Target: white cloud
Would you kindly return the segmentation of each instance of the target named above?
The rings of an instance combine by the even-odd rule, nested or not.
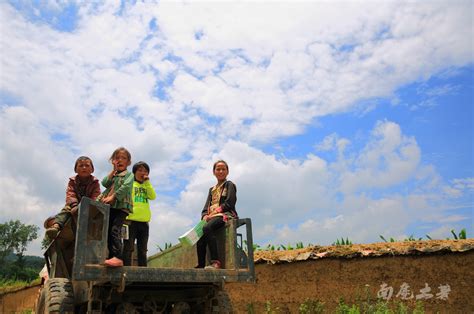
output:
[[[445,221],[440,217],[445,217],[443,210],[460,195],[451,195],[445,192],[442,185],[434,183],[430,188],[425,187],[425,182],[435,182],[437,174],[426,170],[420,162],[418,146],[414,140],[402,134],[399,125],[388,121],[381,121],[376,124],[366,147],[356,153],[356,158],[346,157],[340,154],[340,160],[330,163],[313,154],[308,155],[303,161],[278,159],[240,142],[228,142],[213,159],[223,158],[229,162],[230,168],[229,179],[237,182],[238,196],[238,210],[241,217],[252,217],[255,228],[255,238],[276,244],[294,243],[306,238],[308,242],[328,244],[340,237],[349,237],[356,242],[377,241],[380,234],[390,237],[402,237],[408,225],[416,221],[428,220]],[[181,197],[177,207],[190,215],[198,216],[204,202],[207,188],[213,184],[210,162],[206,161],[197,171]],[[382,191],[403,184],[413,185],[413,190],[408,189],[401,192],[388,193]],[[456,221],[465,221],[468,217],[458,216]],[[382,192],[369,192],[371,188]],[[447,214],[446,221],[453,221]],[[379,166],[382,159],[383,167]]]
[[[131,150],[134,161],[147,160],[152,167],[152,182],[164,192],[181,192],[180,197],[166,196],[152,205],[157,214],[152,238],[160,243],[173,240],[198,217],[208,187],[213,184],[210,159],[225,158],[231,165],[230,178],[238,183],[239,208],[241,215],[254,217],[257,239],[275,238],[286,244],[290,240],[333,241],[341,229],[356,235],[363,242],[384,229],[402,235],[409,220],[420,219],[420,215],[406,212],[412,209],[438,213],[454,199],[461,203],[472,188],[472,178],[459,179],[443,189],[442,179],[430,165],[421,165],[422,152],[415,138],[404,134],[399,124],[389,121],[378,122],[362,151],[346,152],[354,140],[330,131],[318,148],[324,150],[337,149],[337,160],[326,160],[313,151],[300,159],[280,159],[260,148],[273,140],[301,134],[320,117],[360,109],[360,101],[378,97],[392,97],[397,88],[415,81],[421,81],[472,62],[472,19],[470,2],[380,3],[375,4],[306,2],[290,3],[241,2],[209,3],[142,3],[121,5],[113,1],[99,4],[88,2],[80,5],[77,26],[72,32],[60,32],[44,23],[33,23],[8,4],[0,3],[0,71],[0,91],[19,99],[17,105],[1,103],[0,163],[9,166],[0,173],[1,183],[8,186],[0,199],[11,209],[10,214],[24,210],[22,215],[41,224],[44,216],[39,207],[54,211],[62,201],[65,184],[78,153],[92,156],[98,178],[110,169],[107,159],[116,146],[125,146]],[[404,183],[413,187],[413,193],[385,192]],[[8,197],[14,188],[4,182],[25,186],[17,190],[15,198]],[[49,9],[61,10],[62,2],[53,2]],[[393,227],[382,219],[393,214]],[[431,93],[449,92],[449,86]],[[447,199],[431,208],[442,196]],[[371,216],[377,222],[368,227]],[[157,90],[169,97],[158,97]]]

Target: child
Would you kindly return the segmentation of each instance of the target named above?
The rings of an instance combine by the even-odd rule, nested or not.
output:
[[[131,266],[131,258],[134,247],[135,238],[137,243],[137,248],[138,266],[147,266],[147,245],[149,234],[149,223],[151,216],[150,206],[148,201],[156,199],[156,193],[149,179],[149,175],[150,169],[148,164],[142,161],[141,161],[133,165],[132,171],[134,175],[134,179],[132,192],[133,208],[133,213],[129,214],[126,219],[129,227],[129,236],[128,240],[124,240],[124,266]]]
[[[69,180],[66,192],[66,203],[63,209],[55,217],[53,226],[52,226],[46,230],[46,234],[50,239],[54,239],[72,216],[76,221],[77,215],[78,205],[84,195],[85,196],[95,200],[100,193],[100,185],[98,179],[92,175],[94,168],[92,161],[88,156],[80,156],[75,163],[74,170],[77,175],[69,178]]]
[[[207,246],[209,246],[211,265],[205,267],[208,269],[217,269],[221,268],[221,264],[218,258],[216,232],[219,228],[223,227],[228,219],[238,218],[235,208],[237,199],[236,194],[236,187],[234,183],[226,179],[229,172],[228,164],[224,160],[219,160],[213,164],[213,173],[217,180],[217,184],[209,189],[207,200],[201,213],[201,219],[207,222],[203,227],[203,235],[197,243],[198,264],[195,268],[204,268],[206,262],[206,256]]]
[[[122,247],[121,230],[126,217],[132,210],[132,203],[131,196],[133,181],[133,174],[128,172],[127,168],[131,163],[131,155],[128,150],[123,147],[118,147],[112,154],[109,160],[113,165],[112,171],[102,180],[102,184],[106,189],[98,198],[99,201],[110,205],[110,212],[108,234],[108,245],[109,255],[104,264],[110,267],[118,267],[123,266],[122,253]]]

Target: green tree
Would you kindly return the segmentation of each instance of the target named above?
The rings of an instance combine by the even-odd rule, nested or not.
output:
[[[27,225],[22,223],[18,220],[11,220],[7,222],[0,224],[0,265],[4,266],[6,261],[6,257],[14,252],[17,256],[20,265],[23,260],[23,254],[26,250],[28,243],[32,241],[38,237],[39,226],[31,225]]]

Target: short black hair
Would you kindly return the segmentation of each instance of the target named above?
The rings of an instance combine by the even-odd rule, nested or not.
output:
[[[92,168],[92,172],[94,172],[94,166],[92,161],[91,158],[90,158],[86,156],[81,156],[79,157],[78,157],[75,163],[74,167],[74,171],[77,172],[77,166],[80,160],[81,161],[88,161],[86,160],[90,161],[91,166]]]
[[[150,173],[150,169],[149,165],[146,162],[140,161],[136,163],[135,163],[132,168],[132,171],[134,175],[138,169],[138,168],[143,167],[147,170],[148,173]]]
[[[213,171],[215,171],[217,164],[222,163],[224,164],[228,172],[229,170],[229,168],[227,162],[223,160],[220,160],[216,161],[213,165]]]

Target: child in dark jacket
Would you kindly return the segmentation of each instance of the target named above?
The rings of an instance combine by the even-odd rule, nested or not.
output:
[[[217,184],[209,189],[207,200],[201,213],[201,220],[207,221],[203,228],[203,235],[197,243],[198,264],[195,268],[204,268],[206,263],[206,254],[207,246],[209,246],[211,264],[205,268],[212,269],[217,269],[221,268],[221,263],[218,256],[216,232],[219,228],[223,227],[228,219],[238,218],[235,206],[237,200],[236,193],[236,187],[234,183],[227,180],[229,169],[227,164],[224,160],[220,160],[213,164],[213,173],[217,180]]]
[[[66,191],[66,203],[63,209],[55,216],[53,225],[46,230],[46,234],[50,239],[54,239],[67,222],[72,218],[76,221],[77,219],[77,215],[78,205],[84,196],[94,199],[100,195],[100,185],[98,179],[92,175],[94,168],[92,161],[88,156],[81,156],[75,161],[74,171],[76,172],[76,176],[70,177]]]

